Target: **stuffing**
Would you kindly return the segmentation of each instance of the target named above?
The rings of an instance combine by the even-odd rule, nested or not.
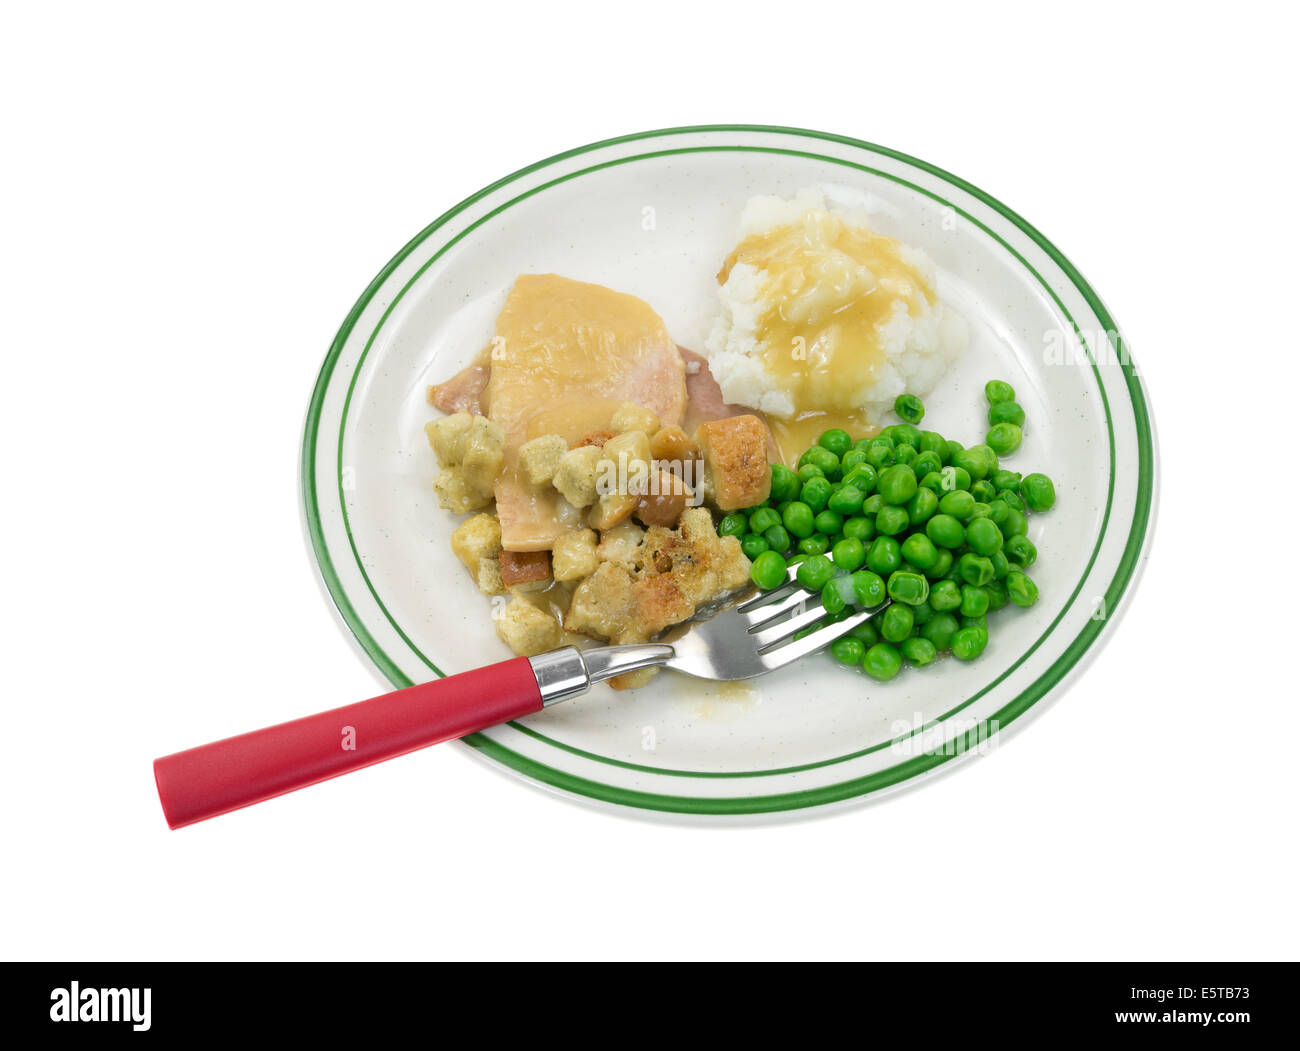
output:
[[[472,574],[477,572],[481,560],[485,558],[495,558],[501,550],[501,529],[499,521],[493,514],[480,513],[466,520],[451,534],[450,543],[453,551]]]
[[[433,480],[433,489],[440,505],[443,509],[459,514],[479,510],[489,505],[492,501],[491,492],[485,494],[471,484],[460,467],[443,469]]]
[[[555,581],[566,582],[580,580],[593,574],[600,565],[601,560],[597,552],[597,535],[592,529],[583,529],[566,534],[557,541],[552,550],[552,571]]]
[[[584,580],[573,593],[563,626],[570,631],[588,634],[604,640],[644,641],[640,639],[625,639],[634,611],[633,600],[634,578],[625,566],[612,562],[603,562],[593,574]]]
[[[645,530],[632,521],[626,521],[602,533],[597,552],[600,562],[608,561],[630,563],[645,536]]]
[[[501,611],[494,621],[494,626],[499,637],[518,655],[532,656],[560,646],[564,637],[561,627],[554,617],[521,597],[515,596]]]
[[[756,506],[767,500],[770,494],[770,466],[767,453],[768,432],[764,424],[757,416],[743,415],[701,424],[695,435],[704,459],[706,476],[710,482],[714,501],[721,510],[729,511]]]
[[[597,495],[597,465],[602,455],[601,448],[596,446],[582,446],[564,453],[551,481],[558,492],[574,507],[585,508],[595,503]]]
[[[562,436],[557,434],[547,434],[533,439],[525,443],[520,447],[518,455],[519,465],[532,485],[544,485],[551,482],[562,459],[568,450],[568,444]]]

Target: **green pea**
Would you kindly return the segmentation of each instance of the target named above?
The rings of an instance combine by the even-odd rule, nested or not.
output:
[[[959,622],[952,614],[945,612],[936,612],[924,626],[922,630],[922,637],[930,641],[938,651],[944,651],[949,648],[953,637],[959,629]]]
[[[914,620],[914,627],[913,634],[919,634],[919,629],[935,614],[929,602],[926,600],[919,603],[912,604]]]
[[[768,542],[770,549],[782,554],[788,550],[792,543],[790,535],[784,527],[778,524],[771,527],[764,532],[763,536]]]
[[[849,572],[855,571],[861,567],[865,560],[865,547],[860,539],[847,536],[832,547],[832,559],[839,568]]]
[[[887,596],[887,591],[884,579],[877,573],[867,570],[861,570],[852,574],[851,579],[855,595],[855,603],[862,608],[872,608],[884,602]]]
[[[934,452],[921,451],[909,464],[917,478],[923,478],[932,473],[941,471],[943,466],[940,456]]]
[[[741,538],[741,548],[747,558],[753,560],[763,553],[770,550],[770,544],[764,536],[751,533]]]
[[[813,478],[826,478],[825,471],[813,464],[809,463],[799,466],[796,475],[801,484]]]
[[[861,463],[853,467],[845,473],[842,479],[843,487],[852,487],[857,489],[864,497],[874,491],[877,483],[877,472],[869,463]]]
[[[830,652],[836,661],[847,666],[856,666],[860,664],[866,652],[866,647],[860,639],[847,635],[836,640],[830,647]]]
[[[907,465],[899,464],[885,470],[879,477],[878,486],[879,494],[886,504],[895,505],[906,504],[916,492],[918,485],[915,473]]]
[[[812,591],[820,592],[835,575],[835,567],[831,560],[823,554],[814,554],[801,563],[796,574],[796,578],[800,585]]]
[[[853,538],[866,542],[873,538],[876,533],[875,525],[873,519],[862,515],[847,518],[844,524],[843,531],[846,538]]]
[[[978,617],[986,614],[989,608],[989,595],[983,587],[974,587],[970,585],[963,585],[961,589],[961,597],[960,613],[966,617]]]
[[[951,649],[954,657],[964,661],[971,661],[977,659],[985,649],[988,640],[987,633],[975,628],[961,628],[951,638]]]
[[[943,491],[943,475],[941,471],[932,471],[922,477],[919,483],[921,487],[929,489],[937,494]]]
[[[1039,594],[1038,588],[1032,579],[1022,572],[1017,570],[1009,573],[1006,579],[1006,585],[1008,596],[1013,603],[1022,608],[1028,608],[1037,602]]]
[[[939,580],[948,574],[954,564],[954,556],[952,551],[946,548],[938,548],[937,552],[938,556],[934,566],[924,571],[929,580]]]
[[[724,516],[717,527],[718,536],[727,536],[742,537],[748,530],[748,523],[744,513],[734,512]]]
[[[894,453],[894,459],[897,464],[910,466],[920,454],[911,444],[905,443],[901,443],[896,446]]]
[[[965,531],[965,540],[975,554],[983,556],[990,556],[1001,548],[1004,542],[1002,533],[998,527],[990,518],[981,517],[970,520]]]
[[[886,506],[876,515],[875,524],[878,532],[890,536],[898,535],[906,530],[910,521],[908,512],[905,507],[891,506]]]
[[[1005,537],[1009,538],[1014,536],[1027,534],[1028,524],[1025,515],[1021,512],[1009,507],[1004,521],[1000,527]]]
[[[749,517],[749,528],[750,532],[761,534],[771,527],[781,523],[781,516],[773,507],[760,507],[751,513]]]
[[[1023,429],[1026,417],[1025,411],[1016,401],[1006,401],[990,406],[988,413],[988,421],[991,426],[996,426],[1007,422]]]
[[[894,406],[895,413],[908,424],[914,425],[920,422],[925,413],[924,405],[920,398],[911,394],[902,394],[896,400]]]
[[[950,463],[941,473],[943,491],[965,491],[970,489],[972,482],[971,476],[965,469]]]
[[[831,511],[847,517],[858,513],[867,494],[854,485],[846,483],[831,494],[827,503],[827,508]]]
[[[1009,509],[1007,504],[1000,497],[989,504],[989,512],[987,517],[996,525],[1000,527],[1005,522]]]
[[[1015,392],[1012,386],[1004,381],[998,380],[991,380],[986,383],[985,388],[986,398],[991,405],[1014,400]]]
[[[901,543],[900,548],[903,559],[912,565],[922,570],[928,570],[936,564],[939,558],[939,552],[932,540],[923,533],[912,533]]]
[[[919,488],[906,506],[910,525],[918,526],[925,522],[937,512],[939,504],[939,498],[930,488]]]
[[[873,621],[869,620],[850,629],[847,636],[857,639],[867,648],[879,642],[879,634]]]
[[[799,538],[806,538],[814,532],[814,514],[812,510],[807,504],[800,501],[794,501],[787,506],[782,514],[782,522],[786,530],[793,536]]]
[[[893,459],[894,443],[889,439],[878,437],[871,440],[866,450],[867,462],[878,470]]]
[[[821,595],[823,608],[831,615],[839,614],[847,604],[845,599],[839,590],[835,580],[830,580],[822,589]]]
[[[984,587],[989,597],[989,611],[995,611],[1004,607],[1009,599],[1008,592],[1003,579],[996,579]]]
[[[947,493],[940,499],[938,509],[941,514],[950,516],[960,521],[966,521],[973,515],[976,499],[969,491],[959,489]]]
[[[778,502],[796,498],[799,492],[800,486],[799,477],[794,471],[782,464],[773,464],[771,470],[771,499]]]
[[[931,605],[936,611],[946,612],[960,608],[962,598],[960,588],[956,583],[950,580],[942,580],[932,586],[929,600]]]
[[[1023,438],[1021,427],[1013,423],[1001,422],[993,425],[986,434],[986,444],[999,456],[1007,456],[1012,454],[1020,448]]]
[[[1007,540],[1004,546],[1006,556],[1010,562],[1021,569],[1029,567],[1035,562],[1037,555],[1036,547],[1024,534],[1014,536]]]
[[[891,575],[887,583],[888,595],[897,603],[915,606],[927,600],[930,590],[929,583],[923,575],[907,571],[897,571]]]
[[[808,452],[808,463],[817,466],[829,480],[836,480],[841,474],[841,465],[838,455],[825,447],[819,445],[811,448]]]
[[[828,536],[836,535],[841,531],[844,520],[843,516],[830,510],[820,512],[815,516],[814,525],[817,531]]]
[[[999,550],[988,556],[993,566],[995,581],[1004,579],[1012,567],[1003,550]]]
[[[866,460],[865,453],[862,451],[854,448],[841,455],[841,467],[842,473],[846,478],[848,473],[855,468],[865,464]]]
[[[972,510],[971,519],[982,518],[989,518],[992,512],[991,505],[985,502],[976,500]]]
[[[925,534],[934,544],[941,548],[954,549],[960,547],[965,541],[965,533],[961,523],[955,516],[942,512],[942,501],[940,501],[940,512],[929,519],[925,525]]]
[[[987,635],[988,625],[986,613],[978,616],[964,616],[960,617],[960,624],[962,628],[975,628],[983,632]]]
[[[978,556],[972,553],[966,553],[958,561],[957,567],[961,579],[971,586],[980,587],[994,579],[992,562],[987,558]]]
[[[818,439],[818,445],[834,454],[837,458],[841,457],[853,447],[853,440],[847,432],[838,428],[832,428],[822,433]]]
[[[865,515],[874,515],[885,506],[884,498],[878,493],[870,495],[863,503],[861,512]]]
[[[904,658],[915,666],[922,667],[933,663],[937,657],[937,647],[929,640],[922,636],[914,636],[903,641],[900,646],[901,653]]]
[[[991,478],[992,483],[998,492],[1018,489],[1022,477],[1019,472],[999,468]]]
[[[869,569],[876,573],[886,575],[895,571],[901,567],[902,561],[900,544],[890,536],[878,536],[867,550],[866,564]]]
[[[911,423],[904,422],[893,426],[889,428],[897,445],[906,444],[915,448],[919,448],[923,432],[918,427]]]
[[[965,448],[960,442],[953,440],[946,440],[945,445],[947,456],[947,462],[951,463],[953,455],[954,456]]]
[[[799,540],[797,546],[800,552],[807,555],[814,555],[823,554],[830,548],[830,540],[825,534],[815,533]]]
[[[1056,497],[1054,485],[1052,481],[1047,475],[1035,472],[1025,476],[1021,483],[1020,493],[1029,509],[1036,512],[1048,511],[1055,505]]]
[[[1025,508],[1024,501],[1017,491],[1009,490],[1001,491],[999,499],[1010,509],[1024,513]],[[1001,526],[1001,522],[997,523]]]
[[[824,478],[813,478],[803,484],[800,494],[800,501],[808,506],[814,513],[819,512],[826,507],[832,492],[831,482]]]
[[[985,479],[979,481],[973,482],[970,489],[971,494],[977,502],[983,502],[987,503],[993,501],[997,496],[997,491],[990,481]]]
[[[881,642],[869,647],[862,662],[862,668],[867,675],[881,682],[889,681],[897,676],[902,666],[902,658],[898,649],[886,642]]]
[[[751,579],[756,586],[765,591],[774,589],[786,583],[787,566],[782,556],[774,551],[769,550],[760,554],[753,562],[750,569]]]
[[[911,634],[914,623],[914,617],[911,609],[908,605],[896,602],[888,607],[880,617],[879,631],[883,639],[896,643],[906,639]]]
[[[923,431],[917,444],[917,448],[923,453],[932,452],[940,457],[941,465],[947,460],[947,453],[946,442],[942,435],[934,431]]]

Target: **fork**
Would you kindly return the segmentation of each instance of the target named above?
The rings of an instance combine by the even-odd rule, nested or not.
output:
[[[701,679],[728,681],[757,677],[816,651],[883,611],[890,603],[856,610],[848,617],[795,640],[793,635],[827,615],[821,599],[799,586],[791,565],[785,586],[759,594],[753,587],[729,595],[651,643],[587,648],[565,647],[531,657],[522,657],[402,689],[371,699],[183,751],[153,761],[154,775],[165,818],[172,829],[210,818],[404,754],[531,714],[586,692],[593,685],[621,674],[652,666],[667,667]]]

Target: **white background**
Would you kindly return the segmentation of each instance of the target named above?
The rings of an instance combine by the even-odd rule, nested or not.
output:
[[[4,474],[3,955],[18,958],[826,957],[907,958],[1293,958],[1297,955],[1295,589],[1295,57],[1274,5],[1218,7],[1092,4],[1079,20],[1046,5],[369,4],[345,5],[25,5],[8,9],[0,64]],[[325,602],[300,529],[296,466],[303,413],[319,364],[345,311],[390,256],[443,209],[512,169],[578,144],[640,129],[709,122],[790,123],[864,138],[922,157],[983,187],[1036,224],[1081,267],[1124,326],[1149,386],[1159,430],[1163,490],[1153,560],[1118,632],[1082,680],[1006,747],[922,788],[833,817],[737,831],[613,817],[528,787],[445,745],[186,830],[168,832],[156,802],[149,761],[172,750],[380,692]]]

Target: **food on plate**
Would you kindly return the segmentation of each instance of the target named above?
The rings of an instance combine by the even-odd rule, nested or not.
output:
[[[1026,418],[1009,383],[987,384],[988,427],[984,442],[969,448],[921,427],[927,394],[966,340],[964,323],[938,299],[935,269],[923,253],[873,230],[863,216],[833,211],[815,189],[789,199],[754,197],[743,211],[740,240],[718,274],[722,308],[701,355],[676,345],[663,321],[645,301],[624,293],[552,274],[518,276],[497,319],[490,345],[461,372],[428,390],[429,402],[446,414],[425,426],[440,468],[433,487],[442,508],[468,516],[451,534],[451,547],[481,592],[497,598],[495,632],[515,653],[533,655],[565,644],[646,642],[742,587],[779,588],[795,563],[798,583],[818,595],[827,615],[797,638],[888,600],[888,609],[831,645],[831,657],[882,681],[948,653],[962,660],[976,659],[988,643],[987,613],[1007,604],[1033,605],[1038,589],[1025,571],[1038,554],[1027,536],[1027,513],[1050,509],[1056,498],[1050,478],[1003,469],[1001,460],[1020,449]],[[614,679],[615,687],[640,686],[656,672],[650,668]],[[891,408],[899,422],[879,428]]]
[[[1038,552],[1028,537],[1028,512],[1050,511],[1056,500],[1054,483],[1044,473],[1021,474],[1003,467],[1000,454],[989,442],[968,447],[906,421],[856,441],[843,429],[829,429],[797,460],[797,470],[778,464],[772,467],[771,495],[765,505],[725,517],[718,528],[725,535],[737,537],[751,560],[750,579],[763,591],[785,584],[788,565],[797,564],[797,581],[819,594],[828,616],[799,634],[810,634],[865,608],[892,601],[882,615],[857,627],[830,645],[831,657],[882,682],[896,677],[905,662],[922,668],[946,652],[965,662],[979,658],[989,641],[988,614],[1009,604],[1030,607],[1038,600],[1038,588],[1027,572]],[[1002,380],[986,386],[991,412],[1000,404],[1014,404],[1014,390]],[[895,412],[921,420],[925,407],[916,396],[899,396]]]
[[[491,347],[460,374],[429,390],[429,402],[449,413],[425,426],[441,468],[433,487],[442,507],[456,513],[475,513],[452,534],[451,546],[483,593],[512,596],[494,619],[498,635],[518,653],[531,655],[578,638],[640,642],[692,615],[699,606],[748,583],[749,562],[736,539],[717,535],[705,498],[731,508],[766,500],[769,475],[767,427],[753,414],[738,415],[706,403],[697,407],[687,433],[687,360],[652,309],[636,297],[554,275],[519,276],[497,321]],[[654,673],[650,670],[616,679],[615,686],[638,685]],[[690,386],[707,391],[709,381],[697,379]]]
[[[719,271],[720,311],[705,345],[708,366],[725,402],[763,412],[788,463],[820,431],[834,427],[862,432],[874,428],[901,394],[926,395],[967,341],[966,324],[938,299],[935,267],[922,251],[872,230],[866,216],[830,210],[821,191],[807,188],[788,200],[767,196],[751,198],[740,219],[740,240]]]

